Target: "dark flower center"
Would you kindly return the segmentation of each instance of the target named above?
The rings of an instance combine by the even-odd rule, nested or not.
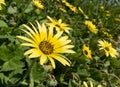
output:
[[[59,29],[60,27],[60,25],[58,24],[54,25],[57,26]]]
[[[85,49],[84,51],[84,54],[87,55],[88,55],[88,53]]]
[[[40,41],[39,48],[44,54],[49,55],[49,54],[53,53],[53,49],[54,51],[53,46],[50,42],[46,41],[42,41],[41,43]]]
[[[105,47],[106,50],[109,51],[109,47]]]

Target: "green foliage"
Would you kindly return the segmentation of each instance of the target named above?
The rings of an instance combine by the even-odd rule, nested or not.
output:
[[[32,0],[5,0],[6,5],[2,5],[3,9],[0,12],[0,87],[83,87],[83,81],[87,82],[92,81],[95,87],[99,84],[103,85],[103,87],[119,87],[120,85],[120,29],[120,0],[67,0],[68,4],[69,3],[78,9],[79,7],[84,11],[84,15],[79,9],[77,13],[74,12],[62,2],[64,0],[42,0],[42,4],[44,7],[44,9],[37,8],[34,4]],[[27,24],[30,22],[34,23],[37,19],[40,23],[44,23],[48,22],[47,15],[57,20],[62,18],[62,22],[68,24],[72,29],[69,34],[67,34],[72,41],[71,43],[75,46],[73,50],[77,53],[73,54],[65,54],[70,59],[71,63],[70,67],[62,65],[56,61],[56,69],[53,70],[51,66],[46,64],[42,66],[39,63],[39,58],[33,59],[29,59],[28,56],[23,56],[24,52],[29,48],[21,46],[22,41],[15,37],[19,35],[24,35],[20,29],[24,29],[23,24]],[[109,56],[106,57],[105,53],[99,50],[98,43],[98,39],[103,39],[109,41],[119,54],[116,59]],[[85,20],[90,20],[94,24],[98,30],[97,35],[88,30],[87,26],[85,24]],[[83,53],[82,47],[84,43],[89,46],[92,54],[92,59],[87,58]],[[67,12],[64,12],[59,8],[63,8]],[[107,31],[107,34],[103,33]],[[87,14],[88,18],[85,17]],[[1,7],[1,2],[0,5]]]

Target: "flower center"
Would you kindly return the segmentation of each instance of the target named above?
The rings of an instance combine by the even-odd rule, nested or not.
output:
[[[48,55],[54,52],[52,51],[54,50],[53,47],[53,45],[47,41],[42,41],[41,43],[40,41],[39,48],[44,54]]]
[[[109,47],[105,47],[106,50],[109,51]]]
[[[57,26],[58,28],[62,27],[58,24],[54,25]]]
[[[84,51],[84,54],[87,55],[88,55],[88,53],[85,49]]]

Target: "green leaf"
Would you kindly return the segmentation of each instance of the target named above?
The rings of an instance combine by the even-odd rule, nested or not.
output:
[[[24,12],[27,13],[31,12],[33,9],[33,3],[31,2],[25,10]]]
[[[5,83],[7,83],[9,80],[9,78],[2,73],[0,73],[0,79],[2,84]]]
[[[116,58],[111,58],[109,59],[110,61],[110,65],[115,68],[119,68],[120,67],[120,63],[118,59]]]
[[[31,72],[32,76],[32,80],[33,78],[35,82],[39,82],[41,79],[42,81],[45,80],[48,75],[47,76],[47,72],[44,72],[43,68],[38,64],[40,63],[35,62],[33,66]]]
[[[4,43],[1,47],[0,45],[0,60],[4,61],[8,61],[13,58],[17,58],[15,59],[19,60],[23,58],[23,49],[24,48],[20,47],[19,43],[18,45],[11,44],[10,46],[6,46]],[[6,56],[6,54],[7,54],[7,55]]]
[[[8,12],[9,14],[13,14],[17,13],[17,7],[15,7],[9,6],[8,8]]]
[[[7,23],[2,20],[0,20],[0,27],[8,27]]]
[[[24,63],[16,58],[14,58],[10,59],[10,60],[5,62],[2,67],[2,70],[5,71],[16,70],[14,69],[23,68],[24,67]]]
[[[90,76],[95,80],[100,81],[103,79],[102,72],[101,72],[98,70],[94,68],[92,68],[88,71],[90,72]]]
[[[78,74],[82,76],[90,76],[90,73],[85,69],[78,69],[77,75]]]

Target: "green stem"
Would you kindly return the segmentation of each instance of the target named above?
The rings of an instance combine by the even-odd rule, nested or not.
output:
[[[27,77],[29,74],[31,70],[33,65],[34,65],[35,61],[34,59],[31,64],[25,74],[25,75],[22,80],[24,80],[26,77],[27,79]]]
[[[117,78],[120,84],[120,78],[118,77],[114,74],[109,74],[112,76],[116,78],[116,80]]]

